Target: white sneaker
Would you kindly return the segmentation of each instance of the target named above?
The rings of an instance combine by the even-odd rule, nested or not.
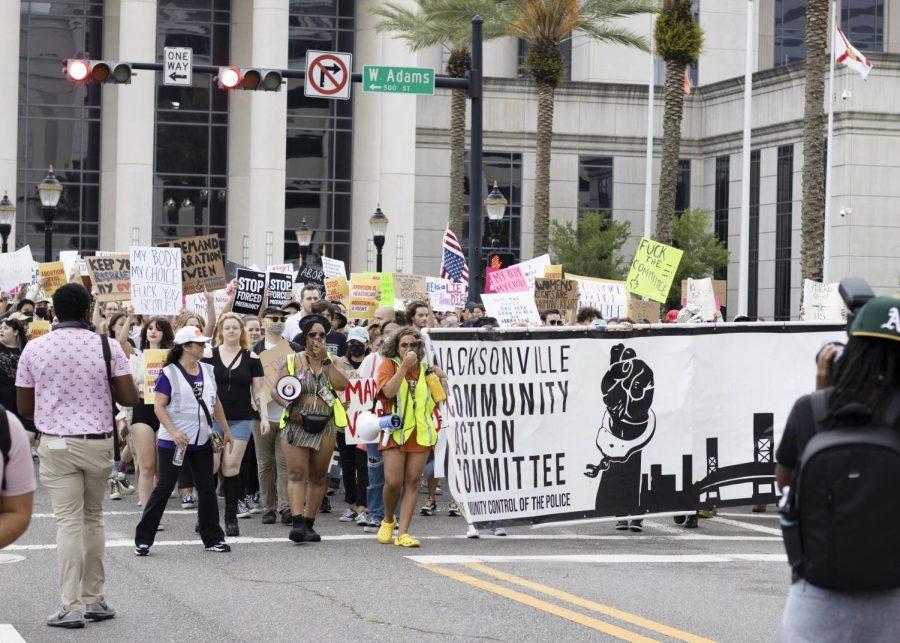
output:
[[[118,472],[117,475],[117,482],[119,486],[121,492],[130,495],[135,493],[136,489],[133,485],[130,484],[127,477],[124,473]]]
[[[455,500],[451,500],[448,504],[448,516],[460,516],[460,510],[458,505]]]
[[[342,522],[353,522],[356,520],[357,516],[356,512],[349,508],[340,516],[339,521]]]
[[[362,511],[357,514],[355,521],[358,526],[365,526],[368,522],[368,517],[366,512]]]
[[[473,525],[469,523],[467,530],[466,537],[470,539],[479,539],[480,535],[479,530]]]
[[[114,478],[108,478],[108,484],[109,496],[110,500],[120,500],[122,497],[121,488],[118,481]]]

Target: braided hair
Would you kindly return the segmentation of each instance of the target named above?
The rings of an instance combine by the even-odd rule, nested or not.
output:
[[[887,403],[900,387],[900,343],[876,338],[860,336],[851,336],[835,367],[833,392],[829,397],[829,410],[832,417],[834,412],[850,403],[863,403],[873,414],[883,405]]]

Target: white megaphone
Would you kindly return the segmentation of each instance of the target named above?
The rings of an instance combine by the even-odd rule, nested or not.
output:
[[[384,443],[386,446],[388,437],[392,431],[400,427],[401,421],[399,417],[395,414],[391,414],[379,416],[369,411],[366,411],[359,414],[356,419],[355,430],[357,437],[361,440],[368,443],[376,439],[379,433],[384,432]]]

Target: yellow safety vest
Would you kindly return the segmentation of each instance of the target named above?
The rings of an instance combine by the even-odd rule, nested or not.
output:
[[[401,428],[393,431],[392,436],[396,443],[402,445],[408,440],[413,430],[416,429],[416,440],[419,445],[426,447],[433,447],[437,441],[437,434],[433,413],[436,406],[434,402],[425,380],[425,365],[419,363],[419,377],[412,394],[406,376],[402,380],[396,398],[394,406],[394,412],[401,417],[402,423]],[[399,368],[401,363],[399,358],[392,358],[393,363]]]
[[[346,412],[340,399],[338,394],[331,385],[329,380],[329,386],[334,396],[334,406],[332,407],[335,424],[338,428],[344,428],[348,426],[348,420]],[[286,359],[286,363],[288,374],[293,376],[295,372],[294,367],[294,358],[295,354],[289,354]],[[279,429],[283,429],[287,423],[289,414],[286,408],[282,415],[279,425]],[[328,352],[328,359],[333,357]]]

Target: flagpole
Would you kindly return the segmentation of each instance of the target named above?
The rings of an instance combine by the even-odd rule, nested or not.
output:
[[[829,264],[831,237],[830,225],[831,221],[832,166],[834,161],[833,140],[834,100],[834,82],[836,55],[837,22],[836,7],[836,1],[832,0],[832,14],[831,45],[828,95],[828,108],[826,154],[825,197],[824,212],[822,283],[829,283],[830,277],[830,268]]]
[[[750,171],[752,112],[752,78],[753,66],[752,55],[753,21],[753,0],[747,0],[746,29],[745,69],[744,78],[744,109],[742,159],[741,208],[739,248],[738,315],[747,315],[749,300],[749,255],[750,213]]]
[[[655,61],[653,53],[653,13],[650,17],[650,75],[648,87],[648,113],[646,143],[645,190],[644,201],[644,226],[643,237],[652,238],[652,217],[651,213],[652,201],[653,157],[654,125],[655,93]]]

